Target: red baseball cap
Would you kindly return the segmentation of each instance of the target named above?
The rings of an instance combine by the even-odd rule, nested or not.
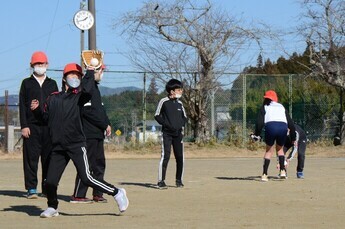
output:
[[[270,99],[275,102],[278,102],[278,97],[275,91],[271,90],[269,90],[265,92],[264,98],[266,98]]]
[[[41,51],[36,51],[38,52],[34,52],[32,55],[30,64],[33,65],[37,63],[48,63],[48,59],[45,53]]]
[[[81,77],[83,74],[81,66],[75,63],[70,63],[66,65],[64,69],[63,74],[64,76],[69,73],[72,72],[76,72],[80,74]]]

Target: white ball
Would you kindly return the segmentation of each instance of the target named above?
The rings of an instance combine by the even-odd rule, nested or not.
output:
[[[97,58],[92,58],[90,62],[91,65],[94,66],[98,66],[99,62]]]

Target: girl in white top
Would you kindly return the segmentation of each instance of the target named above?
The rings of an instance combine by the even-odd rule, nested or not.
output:
[[[265,134],[266,150],[264,156],[263,173],[261,179],[263,181],[268,181],[267,173],[271,158],[274,153],[277,153],[279,159],[280,169],[280,177],[284,180],[286,177],[286,172],[284,163],[285,159],[283,148],[286,140],[288,128],[290,129],[291,133],[295,133],[295,128],[291,118],[282,104],[278,103],[278,98],[276,92],[271,90],[265,92],[263,105],[258,115],[254,134],[252,139],[260,139],[261,132],[264,127],[265,129]],[[296,137],[295,135],[290,137],[294,142]]]

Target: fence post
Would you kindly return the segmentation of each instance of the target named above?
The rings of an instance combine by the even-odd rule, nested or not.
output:
[[[5,138],[5,143],[4,141],[5,147],[5,152],[9,153],[8,152],[8,145],[9,133],[8,135],[9,129],[8,131],[9,123],[9,119],[8,102],[8,90],[5,90],[5,102],[4,117],[5,133],[4,132]]]
[[[8,153],[12,153],[14,150],[14,138],[15,140],[14,133],[14,125],[8,125],[7,132],[6,146],[7,146],[6,150]]]
[[[247,140],[247,131],[246,110],[247,106],[246,99],[246,93],[247,95],[246,88],[246,74],[243,74],[243,80],[242,84],[243,90],[242,96],[243,106],[243,118],[242,133],[242,147],[245,147]]]
[[[143,78],[143,143],[147,142],[146,141],[146,73],[144,73]]]
[[[215,134],[215,111],[214,113],[215,109],[214,104],[215,91],[216,90],[212,89],[211,94],[211,136],[214,136]]]
[[[288,91],[289,95],[289,114],[292,119],[293,119],[292,112],[292,75],[289,75],[289,87]]]

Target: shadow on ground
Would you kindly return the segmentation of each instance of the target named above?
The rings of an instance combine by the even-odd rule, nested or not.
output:
[[[147,188],[158,189],[160,189],[157,186],[157,184],[150,183],[146,183],[132,182],[122,182],[119,184],[123,185],[136,186],[138,186]]]
[[[38,206],[28,205],[19,205],[15,206],[11,206],[0,211],[7,212],[20,212],[25,213],[30,216],[39,216],[43,210],[42,209],[37,207]]]
[[[216,179],[225,180],[232,180],[249,181],[257,181],[261,182],[261,176],[248,176],[246,177],[215,177]],[[270,180],[277,181],[282,181],[282,179],[281,179],[276,176],[268,176],[269,181]]]
[[[15,206],[11,206],[0,211],[5,212],[15,212],[19,213],[20,212],[25,213],[30,216],[40,216],[41,212],[42,214],[43,209],[36,207],[38,206],[28,205],[19,205]],[[121,214],[111,213],[106,213],[88,214],[71,214],[63,212],[59,212],[60,215],[65,216],[79,217],[90,216],[107,216],[105,215],[112,216],[121,216]]]
[[[66,216],[78,217],[89,216],[108,216],[106,215],[111,216],[121,216],[121,214],[111,213],[100,213],[94,214],[96,213],[88,214],[71,214],[63,212],[59,212],[59,215]]]
[[[22,198],[26,198],[26,195],[27,193],[23,191],[13,190],[0,190],[0,196],[8,196]],[[72,196],[64,195],[58,195],[58,199],[64,201],[69,202],[71,197]],[[39,194],[39,198],[44,198],[46,197],[41,194]]]
[[[5,196],[18,197],[22,198],[26,198],[26,192],[15,190],[0,190],[0,195]]]

